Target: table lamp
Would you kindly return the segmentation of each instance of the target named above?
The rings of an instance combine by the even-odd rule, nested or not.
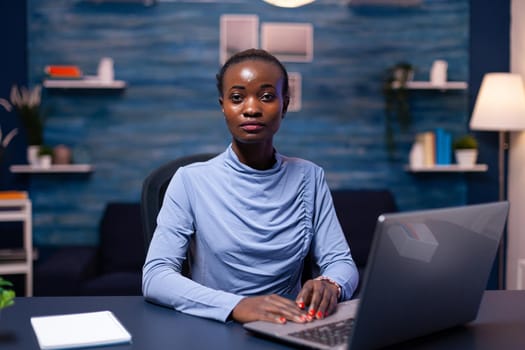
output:
[[[505,152],[508,148],[508,144],[506,141],[508,131],[516,131],[525,130],[525,91],[521,75],[510,73],[487,73],[484,77],[478,94],[470,121],[470,129],[474,130],[489,131],[499,131],[498,163],[499,175],[498,179],[499,185],[499,201],[506,200],[505,187]],[[500,245],[498,255],[498,284],[500,289],[505,288],[504,278],[504,274],[506,239],[506,232],[504,232]]]

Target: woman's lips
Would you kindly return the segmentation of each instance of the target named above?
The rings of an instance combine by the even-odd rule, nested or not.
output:
[[[262,129],[264,125],[256,123],[258,124],[242,124],[241,127],[244,131],[251,132],[257,131]]]

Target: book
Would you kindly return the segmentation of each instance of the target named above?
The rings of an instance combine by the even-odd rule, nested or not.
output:
[[[53,78],[81,78],[83,74],[79,67],[72,65],[47,65],[44,70],[46,74]]]
[[[451,141],[451,134],[447,131],[442,128],[436,128],[435,133],[435,137],[436,147],[435,145],[436,153],[436,164],[441,165],[451,165],[451,154],[452,150]]]
[[[41,349],[65,349],[96,346],[108,345],[124,343],[131,343],[132,338],[130,334],[123,326],[110,310],[93,312],[70,314],[45,316],[31,317],[31,323]]]
[[[433,167],[436,163],[436,153],[435,134],[431,131],[426,131],[428,132],[423,132],[416,134],[416,141],[422,145],[423,149],[423,166],[428,167]]]
[[[448,165],[452,164],[452,136],[450,132],[445,131],[443,142],[443,160],[444,164]]]
[[[7,190],[5,191],[0,191],[0,200],[11,200],[22,199],[26,199],[29,197],[28,196],[26,191]]]
[[[26,254],[25,249],[21,248],[7,248],[3,249],[0,249],[0,265],[2,262],[9,261],[25,261],[26,257]],[[38,258],[38,251],[35,249],[33,249],[33,254],[32,259],[35,260]]]

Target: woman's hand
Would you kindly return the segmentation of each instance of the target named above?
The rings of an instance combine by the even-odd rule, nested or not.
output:
[[[318,318],[316,319],[321,319],[331,314],[336,310],[339,291],[338,287],[334,284],[326,280],[308,280],[303,286],[296,299],[296,304],[307,311],[308,316]]]
[[[291,321],[299,323],[304,323],[312,320],[312,317],[308,317],[305,311],[303,310],[293,301],[275,294],[269,295],[250,297],[246,297],[239,302],[233,310],[231,315],[234,320],[242,323],[260,320],[278,323],[286,323],[287,321]]]

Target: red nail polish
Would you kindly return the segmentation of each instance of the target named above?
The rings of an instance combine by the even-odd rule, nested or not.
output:
[[[305,307],[305,303],[304,302],[300,302],[297,304],[300,309],[304,309]]]
[[[284,323],[282,324],[286,323],[286,318],[284,317],[280,317],[279,319],[280,323]]]
[[[320,310],[318,313],[317,311],[317,318],[323,318],[323,314]]]
[[[326,317],[330,314],[328,312],[325,312],[324,317]]]
[[[311,308],[308,312],[308,313],[310,316],[314,316],[316,312],[316,310],[312,309]]]

